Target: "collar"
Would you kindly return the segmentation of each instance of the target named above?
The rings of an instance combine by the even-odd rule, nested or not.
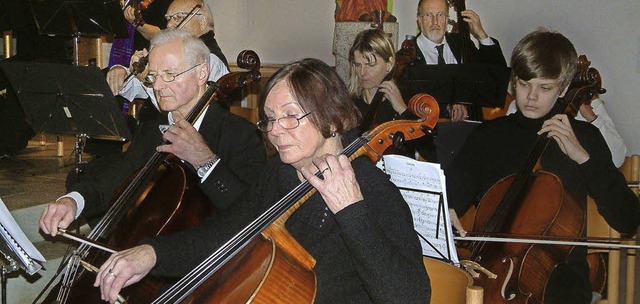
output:
[[[442,44],[447,45],[447,39],[446,34],[443,38],[443,39],[442,43],[436,43],[430,40],[422,33],[421,32],[416,41],[420,49],[431,52],[437,52],[435,48],[438,45]]]
[[[202,115],[197,119],[193,125],[196,130],[199,130],[200,127],[204,118],[204,117],[207,113],[209,106],[207,106],[204,110]],[[172,113],[173,112],[169,112],[167,115],[169,125],[172,125],[176,122],[173,120]]]

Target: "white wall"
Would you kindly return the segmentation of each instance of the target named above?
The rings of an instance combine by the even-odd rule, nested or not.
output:
[[[603,86],[609,91],[601,97],[629,149],[628,154],[640,154],[640,110],[637,100],[640,96],[640,31],[640,1],[634,0],[539,0],[533,1],[509,0],[468,1],[467,8],[478,12],[488,33],[500,41],[504,53],[508,60],[515,43],[527,33],[540,26],[545,26],[561,32],[574,42],[579,54],[586,54],[594,67],[598,69],[603,79]],[[305,57],[315,57],[334,65],[334,58],[331,52],[332,47],[335,1],[325,0],[207,0],[212,6],[216,23],[216,36],[225,54],[232,60],[242,49],[254,49],[264,63],[284,63]],[[394,12],[400,23],[400,36],[415,33],[416,27],[415,19],[417,0],[394,0]]]

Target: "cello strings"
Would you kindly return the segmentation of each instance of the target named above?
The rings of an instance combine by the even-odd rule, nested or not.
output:
[[[239,251],[278,217],[285,212],[305,195],[314,189],[308,181],[304,181],[291,191],[233,238],[226,243],[188,274],[170,288],[152,303],[172,303],[180,301],[212,275]],[[369,142],[361,137],[345,148],[341,154],[349,156],[353,155],[363,144]],[[316,176],[320,176],[320,172],[316,172]]]

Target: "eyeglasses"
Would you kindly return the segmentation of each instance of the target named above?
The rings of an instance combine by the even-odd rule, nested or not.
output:
[[[161,75],[155,74],[148,74],[145,78],[145,83],[149,84],[153,84],[157,81],[158,77],[162,79],[164,82],[168,83],[173,81],[179,76],[195,68],[204,63],[199,63],[181,72],[177,73],[165,73]]]
[[[168,22],[172,20],[177,23],[179,23],[184,20],[188,15],[189,17],[189,12],[177,12],[175,13],[170,15],[166,15],[164,16],[167,22]],[[202,13],[191,13],[191,15],[202,15]]]
[[[290,129],[294,129],[298,127],[300,123],[299,121],[309,115],[312,112],[309,112],[299,117],[293,116],[285,116],[277,119],[273,118],[270,118],[259,121],[256,124],[259,130],[266,133],[271,131],[273,128],[274,122],[276,122],[283,128],[288,130]]]
[[[435,13],[428,12],[420,15],[419,16],[426,19],[433,19],[434,17],[441,20],[448,16],[447,13],[443,12],[439,12]]]

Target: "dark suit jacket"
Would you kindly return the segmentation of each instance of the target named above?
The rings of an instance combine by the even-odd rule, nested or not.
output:
[[[490,46],[480,45],[478,49],[469,36],[468,39],[468,45],[472,46],[471,50],[471,54],[469,62],[491,64],[503,66],[507,66],[505,58],[501,50],[499,43],[495,38],[491,38],[495,45]],[[456,33],[446,33],[445,35],[447,43],[459,64],[461,61],[461,44],[460,34]],[[416,45],[418,61],[423,64],[427,64],[425,58],[422,56],[422,52],[417,44],[416,39],[413,40]]]
[[[218,210],[225,209],[235,201],[249,186],[261,170],[266,161],[266,155],[261,135],[256,127],[245,119],[232,114],[215,103],[208,108],[199,130],[210,149],[220,157],[220,161],[207,178],[204,183],[199,183],[200,188]],[[157,119],[144,122],[136,133],[131,145],[126,152],[103,157],[90,162],[82,168],[83,172],[78,177],[73,170],[67,177],[67,191],[77,191],[82,194],[85,199],[85,208],[81,214],[88,218],[98,216],[107,209],[116,191],[130,175],[145,164],[155,152],[155,147],[162,143],[161,134],[158,125],[167,123],[167,118],[164,116]],[[196,170],[187,164],[194,175]]]

